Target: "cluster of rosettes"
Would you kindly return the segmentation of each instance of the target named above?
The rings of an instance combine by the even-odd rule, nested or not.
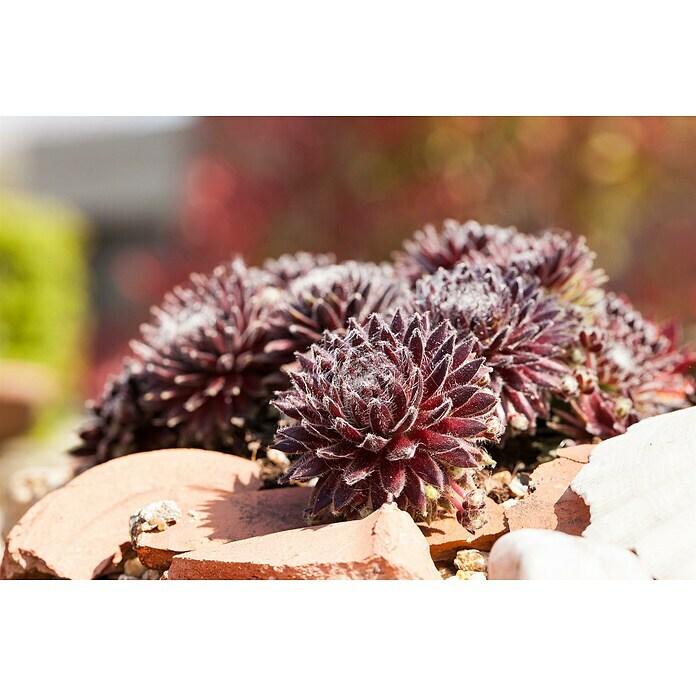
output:
[[[174,430],[154,424],[146,404],[142,400],[144,390],[145,374],[143,366],[140,362],[129,357],[124,362],[121,373],[110,377],[100,398],[86,404],[93,417],[80,431],[81,444],[73,449],[71,453],[80,459],[76,471],[81,471],[93,465],[118,457],[142,451],[167,448],[177,446],[178,439]]]
[[[429,519],[439,507],[456,509],[459,521],[470,530],[483,524],[485,497],[474,485],[471,473],[490,460],[480,445],[499,440],[502,428],[494,413],[499,399],[489,388],[489,371],[483,359],[472,353],[473,339],[461,340],[447,321],[432,325],[427,315],[415,314],[409,318],[399,310],[390,321],[374,314],[364,328],[352,320],[344,336],[328,333],[299,360],[300,368],[291,374],[293,387],[279,396],[274,406],[297,423],[279,430],[276,448],[296,458],[288,475],[290,481],[308,481],[317,477],[309,512],[314,518],[325,512],[349,518],[371,512],[384,503],[394,501],[417,518]]]
[[[573,375],[577,383],[576,395],[568,401],[567,407],[559,407],[557,411],[558,421],[553,427],[580,441],[598,437],[603,439],[623,433],[631,425],[641,419],[688,406],[694,395],[694,379],[687,373],[696,363],[696,354],[678,347],[677,334],[674,324],[662,327],[646,319],[623,298],[609,292],[597,306],[592,323],[581,331],[579,343],[574,352]]]
[[[461,262],[450,271],[441,269],[435,274],[417,282],[414,303],[419,312],[429,312],[434,321],[449,320],[462,340],[472,337],[474,353],[484,358],[491,371],[491,387],[501,398],[498,414],[505,426],[517,431],[534,430],[536,418],[547,418],[551,392],[562,392],[563,378],[571,372],[564,361],[565,354],[577,336],[579,324],[577,318],[552,296],[545,293],[537,277],[521,274],[512,269],[505,272],[493,265],[468,265]]]
[[[444,222],[442,231],[439,235],[434,225],[426,225],[423,230],[415,232],[413,238],[404,242],[404,251],[394,253],[395,269],[412,283],[425,276],[433,274],[440,269],[450,270],[463,261],[471,262],[488,261],[505,267],[511,255],[528,251],[528,245],[524,237],[514,227],[504,228],[493,225],[481,225],[473,220],[462,224],[455,220],[449,219]]]
[[[594,256],[583,239],[556,230],[533,236],[508,228],[447,220],[441,233],[428,226],[395,254],[395,266],[355,262],[337,263],[334,255],[301,253],[267,261],[261,268],[248,268],[238,259],[169,292],[124,361],[121,373],[110,379],[101,398],[91,405],[92,419],[81,431],[81,469],[129,453],[171,447],[196,447],[262,457],[277,435],[277,448],[291,457],[285,483],[317,480],[309,512],[312,517],[363,515],[391,500],[420,520],[451,509],[469,530],[483,524],[485,496],[475,485],[474,471],[493,462],[484,446],[499,442],[497,452],[511,462],[519,453],[550,450],[565,436],[580,442],[615,436],[639,419],[685,406],[694,398],[694,381],[690,374],[696,355],[679,349],[675,330],[646,320],[624,300],[604,291],[605,274],[594,267]]]
[[[594,268],[595,254],[589,250],[584,237],[574,238],[570,233],[563,231],[547,231],[538,236],[520,235],[529,247],[511,254],[509,261],[510,267],[537,278],[542,287],[553,293],[557,298],[571,305],[587,308],[596,306],[604,296],[602,286],[608,281],[604,270]]]
[[[436,273],[439,269],[452,270],[459,264],[474,265],[484,263],[495,265],[504,270],[512,270],[538,278],[541,286],[561,300],[582,307],[592,307],[604,296],[601,288],[607,279],[604,271],[594,268],[595,254],[589,250],[583,237],[576,238],[564,231],[547,231],[539,235],[522,234],[514,227],[504,228],[492,225],[483,226],[473,220],[462,224],[454,220],[446,220],[440,234],[431,226],[427,226],[404,243],[404,251],[395,253],[395,268],[412,283],[423,277]]]
[[[265,447],[272,441],[278,414],[269,404],[275,392],[289,385],[286,369],[294,364],[294,352],[303,352],[326,331],[344,332],[350,318],[363,323],[372,312],[392,312],[406,300],[406,288],[389,267],[354,262],[338,265],[330,255],[297,254],[266,262],[263,269],[247,268],[240,259],[219,267],[210,275],[193,274],[187,284],[174,288],[152,312],[153,320],[141,327],[141,339],[130,344],[134,354],[125,360],[122,372],[109,381],[101,398],[89,406],[93,417],[80,433],[83,443],[72,452],[81,457],[84,468],[130,453],[168,447],[198,447],[245,455]]]
[[[316,269],[336,264],[336,257],[332,254],[313,254],[306,252],[299,252],[295,254],[285,254],[276,259],[267,259],[264,263],[262,268],[268,275],[270,282],[278,288],[287,288],[291,282],[307,274]]]
[[[407,301],[407,288],[389,266],[350,261],[345,263],[319,267],[297,278],[287,286],[287,293],[278,306],[278,310],[274,318],[274,324],[280,337],[273,345],[279,349],[302,353],[320,339],[324,331],[344,333],[351,318],[362,324],[373,313],[393,313]]]
[[[268,346],[275,334],[270,318],[278,295],[263,272],[247,268],[239,259],[219,267],[210,275],[193,274],[187,285],[176,287],[166,295],[161,306],[152,309],[153,321],[141,327],[141,340],[131,342],[133,356],[127,359],[122,373],[111,380],[102,396],[92,407],[93,420],[81,432],[83,444],[73,452],[85,458],[84,466],[100,463],[116,456],[170,446],[204,448],[248,455],[249,443],[266,430],[269,441],[273,433],[269,403],[275,391],[287,385],[287,378],[280,368],[293,357],[279,350],[269,350]]]

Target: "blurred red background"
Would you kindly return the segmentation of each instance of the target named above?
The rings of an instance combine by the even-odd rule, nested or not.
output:
[[[296,250],[335,251],[339,257],[384,261],[414,230],[449,217],[516,226],[526,233],[555,225],[586,236],[611,279],[610,288],[626,293],[642,312],[661,320],[675,317],[691,328],[696,324],[696,118],[592,117],[218,117],[186,120],[170,138],[159,141],[154,127],[132,139],[115,141],[96,159],[101,143],[89,138],[56,161],[54,148],[42,169],[56,171],[43,190],[66,188],[63,197],[75,199],[92,226],[91,255],[92,338],[85,350],[92,362],[86,392],[98,393],[107,373],[116,369],[129,341],[166,290],[193,271],[206,271],[239,252],[251,263]],[[161,205],[167,216],[150,213],[158,194],[152,181],[167,174],[172,194]],[[80,192],[110,174],[91,214],[89,195],[80,203]],[[63,183],[81,159],[74,154],[85,155],[84,173],[72,192]],[[176,159],[169,154],[183,137],[186,145]],[[123,201],[136,197],[138,205],[131,210]],[[140,157],[144,162],[139,170],[131,164]],[[121,194],[116,190],[126,183],[133,185]]]
[[[286,117],[220,117],[199,120],[197,151],[187,170],[177,234],[177,270],[154,257],[128,259],[129,272],[145,281],[138,290],[145,304],[155,302],[168,285],[194,270],[206,270],[237,252],[252,262],[295,250],[334,251],[342,258],[385,259],[416,229],[429,222],[438,225],[448,217],[514,226],[529,232],[556,225],[586,236],[610,276],[612,288],[627,293],[642,311],[661,320],[676,316],[688,325],[696,321],[696,118],[385,117],[339,118]]]
[[[587,236],[616,288],[628,292],[642,310],[660,317],[677,316],[688,322],[696,321],[696,118],[446,118],[334,118],[268,118],[208,118],[200,121],[200,151],[188,171],[180,229],[182,244],[202,268],[238,250],[253,261],[296,249],[334,250],[341,256],[383,260],[413,231],[429,221],[437,225],[447,217],[516,226],[526,232],[556,225]]]

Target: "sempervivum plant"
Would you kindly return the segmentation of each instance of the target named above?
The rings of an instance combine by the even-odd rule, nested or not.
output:
[[[511,254],[528,250],[528,240],[513,227],[504,228],[493,225],[481,225],[473,220],[462,224],[455,220],[449,219],[444,222],[442,230],[439,234],[434,226],[426,225],[423,230],[415,232],[413,238],[404,242],[404,251],[394,253],[395,267],[402,276],[414,283],[421,277],[433,274],[440,268],[451,270],[462,261],[486,259],[498,265],[506,265]]]
[[[430,518],[438,507],[456,508],[459,521],[470,530],[482,526],[485,497],[474,485],[471,473],[490,460],[480,445],[500,438],[500,423],[494,414],[498,399],[488,388],[489,379],[484,360],[471,354],[473,339],[461,340],[446,321],[432,326],[428,317],[416,314],[408,318],[399,310],[390,321],[374,314],[363,328],[353,320],[344,336],[326,333],[321,342],[312,346],[307,354],[299,357],[300,368],[291,374],[293,385],[273,402],[294,424],[279,430],[276,448],[295,458],[287,477],[294,482],[318,479],[307,514],[313,519],[324,512],[349,517],[365,514],[392,500],[417,519]]]
[[[574,374],[577,381],[577,396],[569,400],[568,407],[558,407],[559,423],[553,426],[578,440],[588,440],[594,437],[606,438],[625,432],[628,426],[643,418],[688,406],[694,394],[694,379],[687,374],[696,359],[694,354],[677,347],[677,336],[673,326],[661,327],[645,318],[625,299],[610,293],[603,298],[593,315],[593,324],[581,332]]]
[[[274,318],[275,327],[280,337],[272,346],[276,349],[303,352],[313,343],[319,340],[325,330],[337,333],[344,333],[351,318],[362,324],[372,313],[393,312],[406,302],[408,290],[389,266],[351,261],[345,263],[317,268],[290,283],[284,300],[278,304],[279,309]]]
[[[491,387],[501,398],[498,414],[502,422],[518,431],[533,430],[537,418],[548,416],[549,399],[551,391],[563,391],[563,378],[570,373],[564,361],[564,352],[574,342],[578,329],[577,320],[555,298],[544,293],[537,279],[511,270],[504,273],[494,265],[469,265],[462,263],[450,271],[443,269],[417,283],[414,300],[417,311],[430,313],[434,321],[449,320],[462,337],[473,336],[473,351],[484,358],[491,369]]]
[[[278,292],[268,288],[266,274],[246,267],[239,259],[219,267],[210,275],[193,274],[188,284],[177,287],[166,295],[161,307],[153,309],[153,321],[141,327],[142,339],[131,344],[135,357],[129,360],[126,374],[116,379],[93,408],[94,420],[83,431],[84,446],[78,452],[98,463],[122,453],[120,444],[129,440],[134,432],[141,433],[133,447],[133,452],[164,447],[158,433],[168,431],[167,445],[213,449],[241,454],[248,453],[249,441],[267,431],[266,439],[270,440],[273,431],[269,402],[274,391],[287,385],[287,378],[279,368],[290,359],[289,354],[267,349],[273,333],[270,319]]]
[[[87,404],[94,417],[80,432],[82,443],[70,452],[80,460],[76,470],[80,471],[110,459],[145,450],[160,449],[176,446],[177,438],[174,430],[156,425],[151,420],[148,406],[143,402],[144,388],[146,377],[143,365],[135,359],[127,358],[124,362],[122,371],[108,380],[101,398]]]
[[[306,252],[299,252],[295,254],[285,254],[276,259],[267,259],[263,265],[263,269],[269,276],[271,282],[278,287],[287,288],[291,282],[315,269],[336,264],[336,257],[332,254],[313,254]]]
[[[515,227],[503,228],[492,225],[483,226],[473,220],[462,224],[454,220],[446,220],[440,234],[431,226],[427,226],[404,243],[405,251],[395,253],[395,266],[399,272],[413,283],[422,277],[434,274],[440,268],[451,270],[460,263],[476,264],[485,263],[496,265],[504,270],[512,269],[538,278],[542,287],[567,302],[582,306],[594,306],[603,296],[601,287],[606,280],[605,272],[594,268],[595,254],[589,250],[583,237],[576,238],[561,230],[547,231],[537,236],[520,233]]]
[[[529,245],[528,249],[516,252],[510,255],[509,264],[521,272],[536,276],[544,288],[552,291],[563,300],[578,306],[591,307],[597,304],[604,296],[602,288],[607,279],[603,270],[594,268],[595,255],[588,247],[584,237],[574,238],[569,232],[560,231],[547,231],[538,236],[526,236]]]

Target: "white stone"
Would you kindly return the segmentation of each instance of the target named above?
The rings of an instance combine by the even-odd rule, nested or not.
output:
[[[636,555],[623,548],[551,530],[522,529],[512,532],[500,538],[493,546],[488,561],[488,577],[492,580],[552,580],[651,579],[651,575]]]
[[[589,461],[571,483],[571,487],[589,506],[592,522],[582,534],[589,539],[613,544],[635,551],[656,579],[696,579],[696,406],[647,419],[630,427],[626,433],[601,443],[592,451]]]

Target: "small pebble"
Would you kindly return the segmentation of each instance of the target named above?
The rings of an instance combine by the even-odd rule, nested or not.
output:
[[[140,561],[138,557],[137,557],[126,560],[124,564],[124,573],[135,578],[140,578],[147,569]]]
[[[509,482],[508,487],[510,491],[516,498],[520,498],[526,496],[529,491],[528,486],[523,483],[519,476],[516,476]]]
[[[286,455],[282,452],[273,448],[269,448],[266,452],[266,458],[273,464],[279,466],[286,467],[290,465],[290,461]]]
[[[443,580],[447,580],[455,577],[455,572],[450,568],[446,566],[439,566],[438,570]]]
[[[482,572],[472,571],[459,570],[456,575],[457,580],[467,580],[465,581],[474,580],[488,580],[486,573]]]
[[[478,572],[485,572],[487,568],[487,560],[488,554],[475,549],[467,549],[458,551],[454,560],[454,564],[459,570],[459,572],[465,571]]]
[[[491,478],[497,482],[504,485],[509,485],[512,479],[511,473],[507,470],[503,470],[492,475]]]
[[[171,500],[162,500],[148,505],[133,514],[130,519],[130,530],[132,539],[142,532],[163,531],[168,526],[175,523],[182,515],[181,510],[176,502]]]

